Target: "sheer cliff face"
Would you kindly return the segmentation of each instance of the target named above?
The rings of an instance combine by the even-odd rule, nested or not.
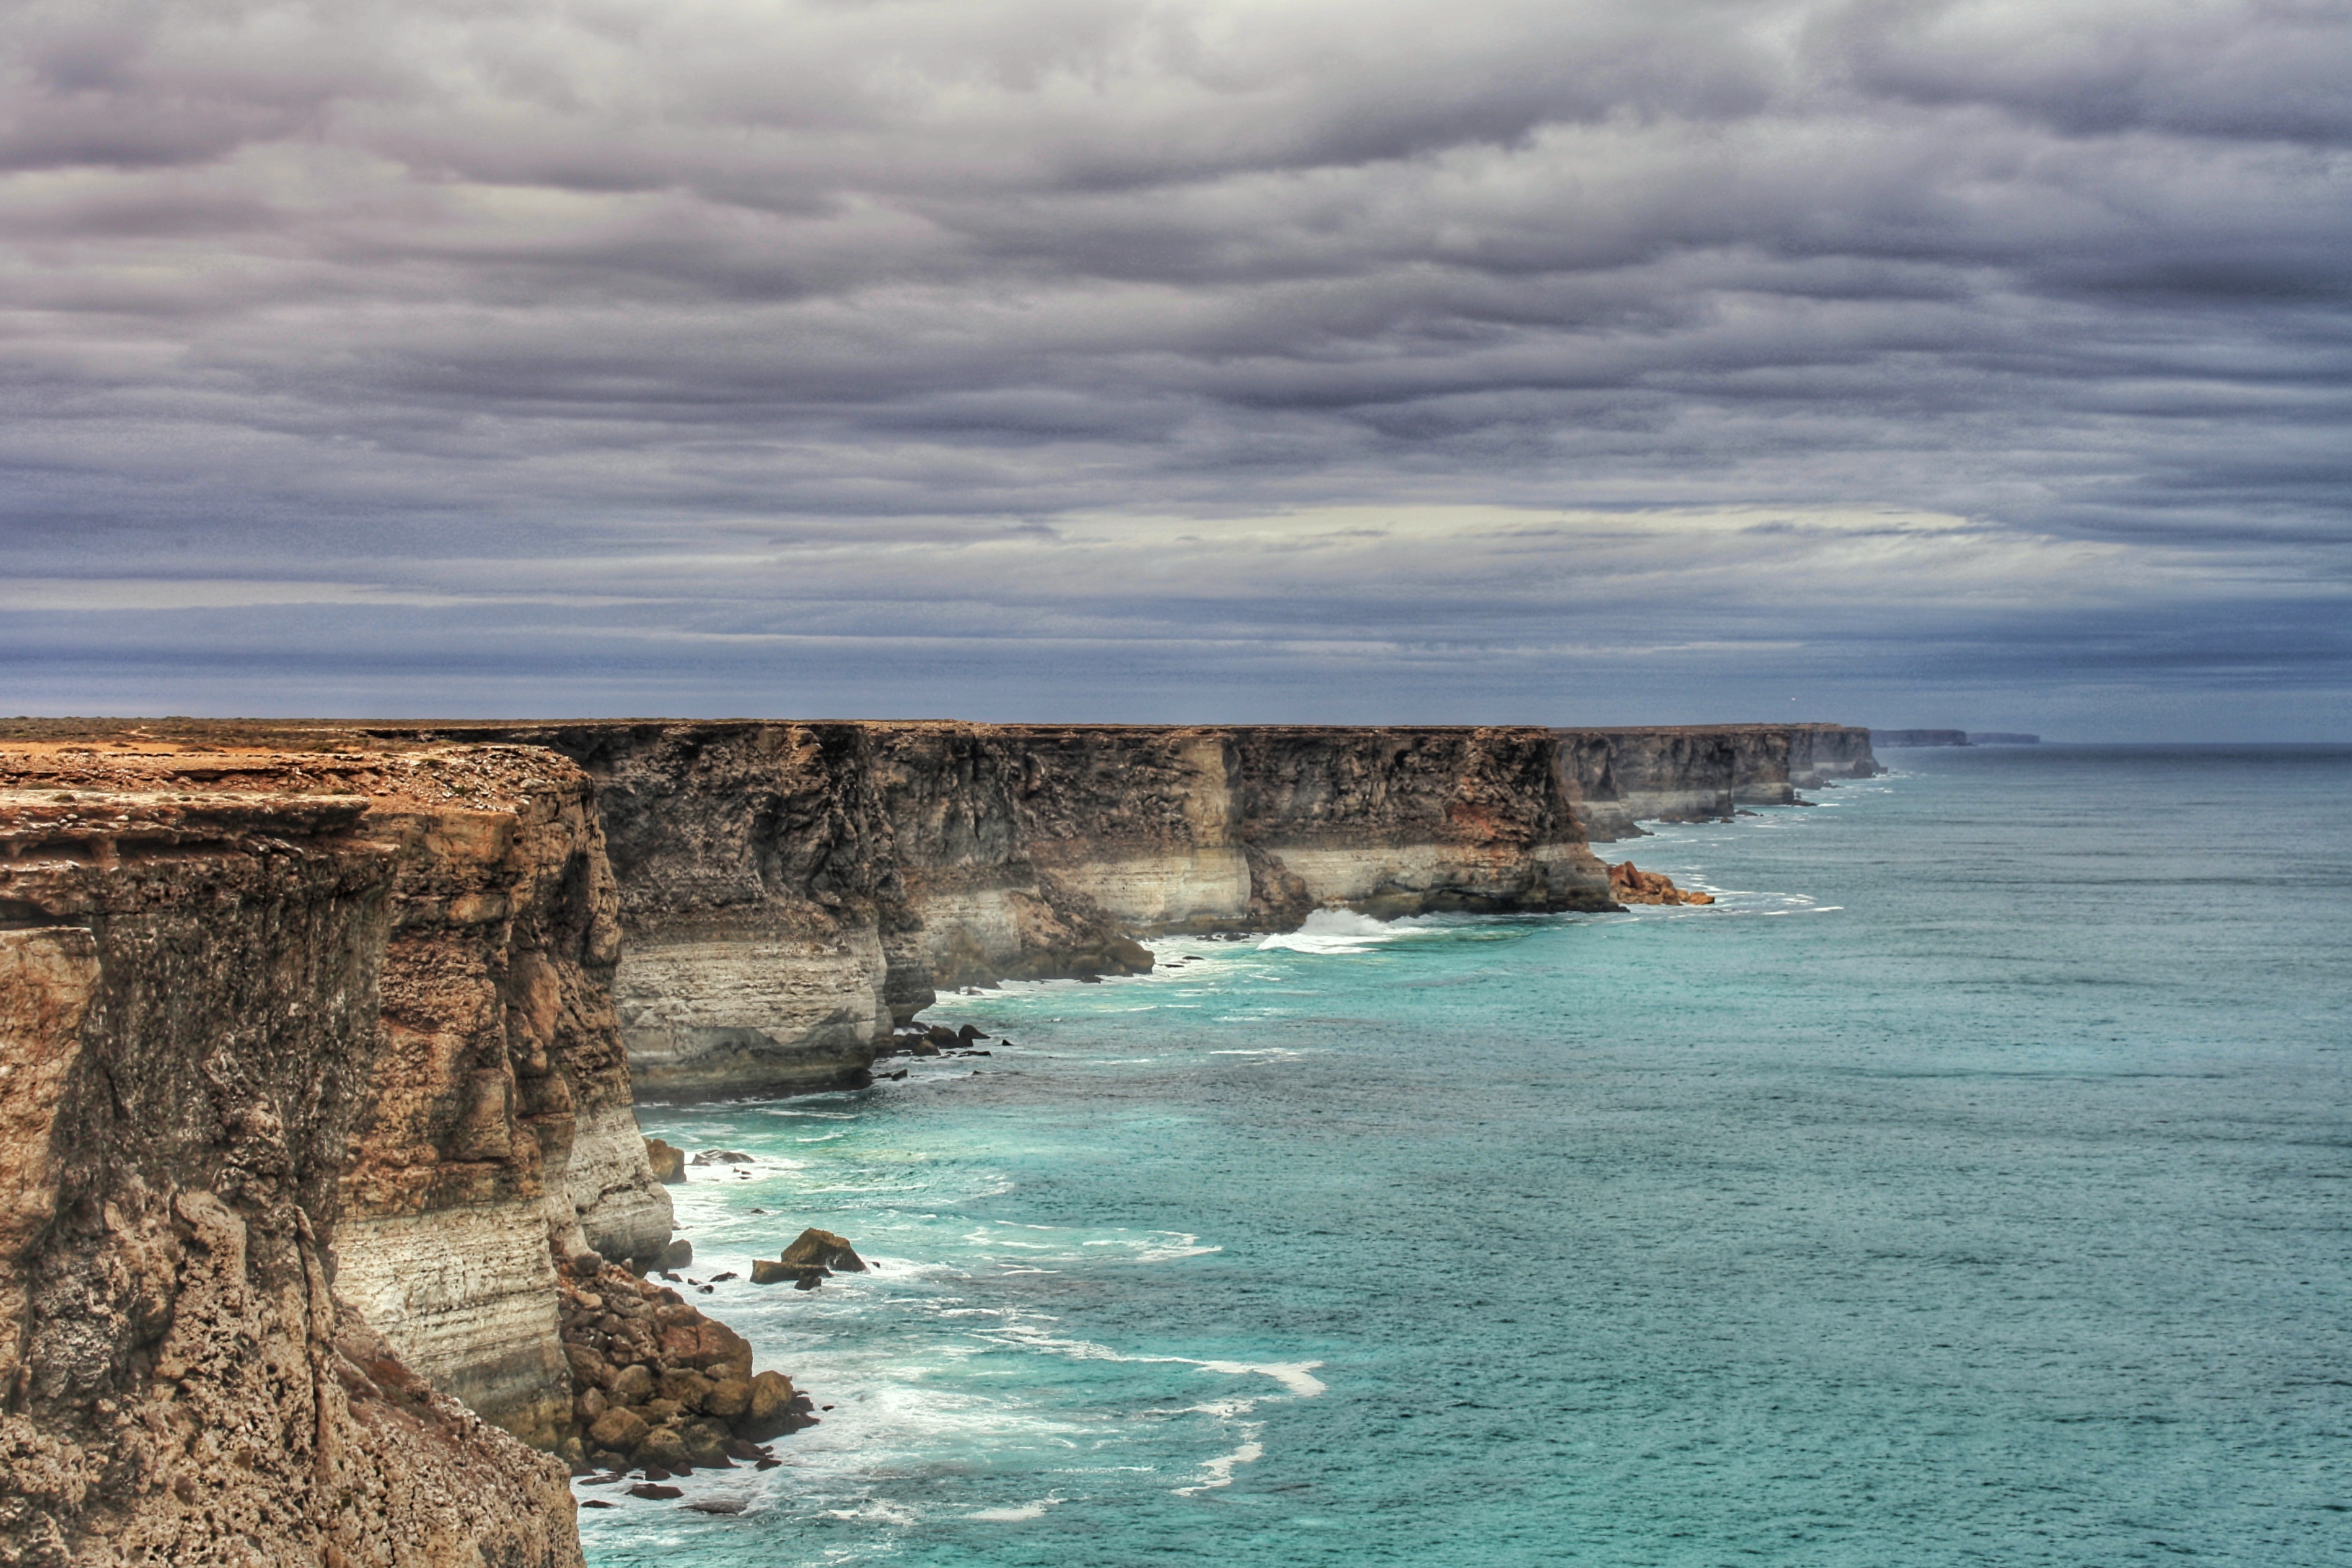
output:
[[[25,1563],[577,1563],[562,1470],[425,1385],[329,1284],[348,1150],[379,1066],[383,963],[396,919],[397,849],[368,832],[368,801],[297,768],[263,779],[250,757],[181,770],[119,768],[96,755],[0,753],[0,1025],[8,1050],[0,1091],[0,1539]]]
[[[1387,915],[1441,909],[1535,910],[1607,907],[1606,873],[1587,850],[1555,763],[1553,737],[1543,729],[1355,729],[747,723],[452,727],[435,735],[545,745],[576,759],[595,778],[625,929],[616,993],[637,1092],[656,1097],[783,1092],[854,1082],[887,1033],[946,988],[1017,977],[1126,973],[1150,963],[1133,936],[1287,925],[1326,903]]]
[[[869,739],[857,726],[713,724],[520,727],[501,733],[572,756],[594,777],[607,852],[617,881],[623,956],[614,985],[618,1022],[639,1096],[789,1092],[831,1086],[860,1072],[892,1020],[888,947],[907,923],[904,892],[873,769]],[[931,999],[927,989],[898,1003],[907,1017]]]
[[[1328,904],[1381,914],[1609,908],[1609,880],[1584,839],[1636,831],[1635,817],[1706,817],[1875,768],[1865,733],[1818,726],[1673,730],[1195,728],[742,723],[466,727],[436,734],[298,726],[162,741],[119,725],[73,740],[0,740],[0,1545],[23,1562],[566,1563],[579,1560],[562,1474],[507,1434],[550,1444],[574,1416],[553,1257],[649,1258],[670,1236],[669,1199],[647,1168],[631,1094],[793,1092],[860,1081],[878,1042],[949,986],[1149,967],[1135,935],[1285,928]]]
[[[343,769],[343,780],[373,795],[365,829],[394,853],[390,928],[382,977],[383,1042],[342,1184],[338,1285],[415,1368],[488,1419],[544,1448],[570,1419],[571,1393],[558,1331],[552,1241],[566,1257],[588,1245],[618,1259],[655,1257],[671,1234],[669,1198],[646,1166],[610,987],[620,942],[616,896],[584,776],[545,752],[487,749],[421,752]]]
[[[1640,836],[1639,821],[1691,821],[1726,819],[1741,804],[1800,804],[1799,790],[1839,779],[1872,777],[1880,770],[1871,752],[1868,730],[1829,725],[1764,726],[1759,725],[1559,731],[1559,769],[1591,841],[1605,841]]]

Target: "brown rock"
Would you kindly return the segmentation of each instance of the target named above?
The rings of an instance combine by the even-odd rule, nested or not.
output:
[[[643,1482],[631,1486],[628,1490],[628,1495],[648,1500],[674,1500],[683,1496],[682,1489],[667,1485],[649,1482]]]
[[[598,1448],[631,1454],[646,1438],[650,1429],[648,1423],[635,1412],[625,1408],[613,1408],[606,1411],[589,1429],[588,1437]]]
[[[1608,866],[1612,896],[1620,904],[1647,905],[1712,904],[1715,901],[1708,894],[1681,890],[1664,873],[1641,872],[1631,861]]]
[[[754,1357],[751,1344],[723,1322],[707,1319],[701,1333],[702,1348],[695,1362],[715,1381],[735,1380],[748,1381],[751,1375]]]
[[[592,1385],[598,1388],[610,1388],[615,1373],[609,1364],[593,1349],[577,1343],[566,1345],[566,1355],[575,1385]]]
[[[574,1414],[576,1422],[583,1427],[591,1427],[611,1407],[603,1391],[593,1385],[583,1389],[575,1398]]]
[[[731,1422],[744,1415],[750,1407],[751,1394],[749,1379],[728,1378],[712,1385],[702,1399],[702,1408],[712,1416]]]
[[[755,1442],[784,1434],[792,1425],[792,1405],[797,1394],[789,1377],[772,1370],[762,1371],[751,1380],[749,1407],[736,1424],[738,1435]]]
[[[811,1228],[804,1230],[783,1252],[781,1261],[788,1267],[825,1269],[847,1272],[866,1272],[866,1265],[845,1239],[829,1231]]]
[[[669,1145],[662,1139],[649,1138],[645,1141],[648,1163],[656,1179],[667,1184],[681,1184],[687,1180],[685,1152]]]
[[[675,1473],[689,1468],[693,1462],[681,1432],[676,1427],[656,1427],[647,1433],[633,1452],[633,1459],[640,1466],[664,1468]]]
[[[685,1410],[697,1413],[705,1407],[704,1402],[712,1386],[710,1380],[692,1371],[671,1370],[659,1380],[658,1391],[660,1398],[673,1402]]]
[[[727,1427],[708,1421],[692,1421],[681,1427],[681,1436],[687,1454],[696,1466],[703,1468],[731,1468],[731,1461],[726,1448],[731,1436]]]
[[[614,1401],[624,1406],[642,1405],[653,1396],[656,1385],[654,1375],[644,1364],[633,1364],[623,1368],[614,1375],[609,1386],[609,1392]]]
[[[635,1409],[649,1424],[657,1427],[672,1422],[682,1414],[683,1407],[678,1402],[656,1396]]]
[[[812,1282],[825,1276],[830,1271],[822,1268],[805,1268],[769,1260],[753,1260],[751,1264],[751,1281],[756,1284],[767,1284],[790,1281],[798,1283],[806,1281]]]

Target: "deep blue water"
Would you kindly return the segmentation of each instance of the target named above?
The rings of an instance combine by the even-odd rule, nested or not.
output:
[[[744,1502],[731,1518],[637,1501],[582,1517],[595,1564],[2352,1564],[2352,749],[2042,749],[1891,752],[1897,774],[1729,824],[1675,829],[1605,852],[1718,892],[1717,907],[1532,921],[1318,922],[1330,929],[1274,945],[1167,941],[1162,956],[1203,956],[1145,979],[947,998],[930,1016],[1011,1035],[991,1058],[918,1063],[907,1081],[849,1095],[641,1113],[649,1134],[760,1156],[748,1179],[702,1171],[677,1196],[703,1279],[817,1224],[845,1233],[882,1267],[807,1294],[730,1281],[703,1298],[832,1410],[778,1448],[784,1468],[693,1477],[688,1498]]]

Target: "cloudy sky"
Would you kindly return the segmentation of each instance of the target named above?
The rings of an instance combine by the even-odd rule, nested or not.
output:
[[[0,41],[0,711],[154,713],[929,715],[1002,718],[1685,722],[1773,716],[2032,729],[2083,738],[2352,737],[2352,3],[2340,0],[16,0]]]

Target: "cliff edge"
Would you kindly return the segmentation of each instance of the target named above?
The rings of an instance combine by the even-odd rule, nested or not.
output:
[[[1139,727],[745,722],[384,727],[375,735],[415,744],[492,742],[547,747],[574,760],[594,779],[620,899],[623,940],[615,998],[637,1093],[660,1099],[793,1092],[858,1082],[891,1032],[948,989],[1017,978],[1103,977],[1150,967],[1142,936],[1287,928],[1325,904],[1387,916],[1442,910],[1530,913],[1612,908],[1606,871],[1587,846],[1551,731],[1534,727]]]
[[[333,1249],[350,1150],[383,1059],[385,961],[398,915],[399,847],[370,831],[369,801],[320,773],[244,754],[173,769],[116,766],[95,747],[21,747],[0,755],[0,1543],[15,1563],[578,1563],[566,1471],[421,1377],[335,1286]],[[488,791],[498,780],[454,762],[446,776]]]
[[[567,1564],[580,1559],[562,1454],[578,1463],[727,1463],[808,1416],[805,1400],[728,1330],[637,1275],[669,1244],[671,1207],[635,1126],[636,1098],[786,1093],[862,1083],[877,1049],[947,988],[1148,970],[1144,936],[1286,929],[1327,905],[1388,916],[1438,911],[1536,913],[1699,899],[1590,850],[1647,820],[1715,817],[1877,770],[1865,732],[1828,725],[1610,730],[627,722],[458,726],[19,721],[0,731],[0,1563]]]

